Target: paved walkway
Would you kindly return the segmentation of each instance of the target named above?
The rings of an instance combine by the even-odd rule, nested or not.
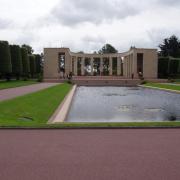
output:
[[[5,180],[51,180],[121,180],[180,180],[180,129],[135,129],[137,130],[129,129],[130,130],[122,129],[107,130],[0,130],[0,179]]]
[[[57,83],[38,83],[40,84],[36,84],[25,86],[19,87],[6,89],[0,90],[0,101],[6,100],[14,98],[18,96],[20,96],[30,93],[35,92],[49,87],[59,84]]]

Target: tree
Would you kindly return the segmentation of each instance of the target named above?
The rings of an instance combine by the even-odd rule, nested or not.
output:
[[[22,48],[26,48],[28,52],[28,54],[31,54],[29,55],[33,54],[34,51],[31,46],[24,44],[23,43]]]
[[[83,54],[85,53],[83,51],[80,51],[76,53]]]
[[[0,41],[0,72],[3,76],[5,75],[7,80],[10,80],[10,74],[12,73],[12,69],[11,58],[9,44],[7,41]]]
[[[29,59],[28,52],[26,48],[21,48],[22,61],[23,71],[23,75],[24,77],[28,77],[30,72],[30,68]]]
[[[101,48],[103,49],[99,50],[99,52],[98,53],[100,54],[104,54],[115,53],[119,52],[110,44],[106,44]]]
[[[42,59],[41,55],[37,54],[35,56],[36,70],[37,75],[38,74],[41,73],[41,69]]]
[[[16,77],[18,81],[19,79],[22,74],[23,70],[22,59],[21,50],[19,45],[10,45],[11,58],[12,66],[12,72]]]
[[[35,56],[33,55],[29,55],[29,59],[30,69],[31,78],[32,77],[33,79],[36,73],[36,69]]]
[[[180,57],[180,42],[178,38],[174,35],[169,38],[164,39],[162,44],[159,45],[160,49],[160,55],[165,57],[169,56],[176,57]]]

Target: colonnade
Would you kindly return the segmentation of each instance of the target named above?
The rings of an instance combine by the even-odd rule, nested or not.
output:
[[[89,66],[91,70],[89,73],[89,75],[93,76],[94,74],[94,61],[97,60],[95,61],[99,60],[99,62],[100,68],[99,66],[100,74],[98,75],[104,75],[103,72],[105,67],[105,61],[108,62],[108,74],[106,74],[110,76],[114,75],[123,76],[128,78],[132,78],[131,77],[133,73],[133,54],[131,54],[124,57],[118,56],[105,57],[107,56],[99,57],[90,57],[82,56],[80,57],[76,56],[72,56],[71,59],[71,72],[76,76],[82,76],[86,75],[85,73],[86,69],[85,62],[86,60],[90,61]],[[117,66],[114,70],[113,68],[113,63]],[[80,74],[78,73],[78,69],[80,65]],[[114,74],[113,72],[115,71],[116,68],[116,73]],[[78,62],[79,60],[79,64],[78,66]],[[114,61],[115,61],[117,62],[115,63]]]

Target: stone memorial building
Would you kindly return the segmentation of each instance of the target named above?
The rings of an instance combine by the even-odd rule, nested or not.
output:
[[[126,52],[122,53],[106,54],[96,54],[77,53],[71,52],[69,48],[44,48],[44,79],[62,79],[66,77],[70,74],[74,76],[117,76],[121,78],[128,79],[132,78],[137,79],[141,75],[146,79],[157,79],[158,59],[157,49],[149,49],[137,48],[133,47],[135,48],[130,48],[130,50]]]

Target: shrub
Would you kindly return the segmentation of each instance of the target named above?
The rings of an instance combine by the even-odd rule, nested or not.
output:
[[[30,68],[29,59],[28,52],[26,48],[21,48],[22,61],[23,71],[23,78],[27,79],[29,76],[30,72]]]
[[[168,82],[173,83],[175,82],[175,80],[171,78],[168,78]]]
[[[30,70],[31,77],[34,78],[36,73],[36,69],[35,56],[33,55],[29,55],[29,58]]]
[[[23,70],[22,59],[21,50],[19,46],[17,45],[10,45],[11,58],[12,66],[12,72],[16,77],[16,79],[19,79],[22,74]]]
[[[37,82],[43,82],[43,77],[41,73],[39,73],[38,76]]]
[[[169,77],[171,78],[175,78],[179,75],[177,74],[180,74],[180,60],[179,58],[165,57],[160,57],[158,61],[158,77],[161,78],[167,78]]]
[[[141,81],[140,85],[141,83],[141,85],[149,83],[147,81],[143,80],[144,81]]]
[[[1,76],[5,76],[7,80],[10,80],[10,78],[12,71],[12,67],[11,58],[9,45],[7,41],[0,41],[0,72]]]
[[[41,55],[37,54],[35,56],[36,69],[36,73],[38,73],[38,74],[42,72],[42,69],[41,64],[42,60]]]

